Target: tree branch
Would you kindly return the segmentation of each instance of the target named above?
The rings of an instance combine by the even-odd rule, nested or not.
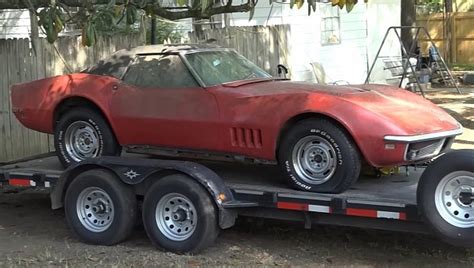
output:
[[[153,0],[147,0],[146,6],[151,8],[157,16],[171,20],[177,20],[187,18],[205,19],[218,14],[238,12],[246,12],[250,11],[252,7],[250,1],[240,5],[228,5],[207,8],[204,12],[201,10],[200,5],[194,9],[190,8],[185,10],[174,11],[169,9],[166,7],[162,7]],[[0,0],[0,10],[5,9],[26,9],[31,8],[25,2],[27,1],[9,0]],[[57,2],[69,7],[83,7],[85,1],[81,0],[57,0]],[[52,1],[49,0],[30,0],[30,1],[34,8],[48,7]],[[105,5],[109,3],[109,0],[93,0],[90,2],[94,5]],[[115,5],[121,5],[126,3],[126,0],[117,0]]]

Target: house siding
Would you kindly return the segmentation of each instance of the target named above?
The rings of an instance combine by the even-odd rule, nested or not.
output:
[[[365,78],[367,71],[367,23],[366,15],[367,11],[366,4],[361,3],[355,6],[353,11],[348,13],[344,10],[340,10],[340,31],[341,43],[336,45],[321,45],[321,6],[330,4],[317,3],[317,11],[308,16],[308,9],[306,4],[300,9],[295,8],[291,9],[288,4],[273,4],[273,9],[268,1],[259,1],[253,19],[249,21],[249,13],[235,13],[227,16],[227,26],[241,26],[287,24],[291,25],[290,36],[290,51],[291,55],[289,64],[292,79],[296,81],[303,81],[316,82],[310,63],[318,62],[323,65],[329,82],[343,80],[353,83],[361,83]]]
[[[0,39],[21,38],[25,38],[29,37],[30,31],[30,19],[28,10],[2,10],[0,13]]]

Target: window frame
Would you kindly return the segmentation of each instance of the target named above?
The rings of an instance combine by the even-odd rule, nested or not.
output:
[[[166,53],[144,53],[136,54],[132,60],[131,60],[120,78],[120,81],[126,84],[133,85],[131,86],[136,86],[126,82],[125,81],[124,79],[128,73],[132,65],[137,63],[137,62],[140,57],[153,56],[178,56],[185,67],[189,72],[191,76],[195,81],[197,85],[197,87],[204,88],[205,88],[204,84],[200,77],[197,74],[190,66],[186,59],[183,57],[182,53],[176,52],[168,52]]]
[[[324,8],[328,8],[328,7],[336,10],[337,14],[337,16],[336,16],[332,14],[329,16],[325,16],[321,13],[321,18],[320,37],[320,42],[321,46],[325,46],[338,45],[342,44],[341,35],[342,35],[341,28],[341,16],[339,8],[330,6],[332,4],[328,3],[324,3]],[[338,27],[337,26],[338,38],[338,42],[331,43],[326,40],[323,41],[323,33],[331,32],[335,32],[335,30],[334,29],[328,30],[324,30],[323,27],[325,24],[325,20],[334,20],[332,19],[337,19],[337,23]]]

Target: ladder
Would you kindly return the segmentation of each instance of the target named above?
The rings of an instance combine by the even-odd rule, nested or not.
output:
[[[424,91],[420,84],[420,76],[422,72],[416,70],[417,68],[416,64],[411,63],[410,58],[416,58],[419,60],[420,54],[416,53],[418,42],[421,34],[424,34],[431,45],[430,50],[430,56],[431,66],[428,66],[432,76],[432,80],[435,79],[442,81],[445,86],[457,88],[456,89],[459,94],[462,93],[459,88],[444,60],[441,56],[438,49],[432,39],[426,28],[417,26],[393,26],[388,28],[368,73],[365,83],[369,83],[372,72],[378,59],[389,57],[387,56],[381,56],[380,54],[390,33],[394,32],[400,44],[402,55],[401,65],[397,67],[401,69],[399,87],[401,87],[404,80],[408,78],[408,85],[413,86],[413,90],[416,92],[418,87],[419,92],[424,96]],[[416,32],[411,46],[412,47],[408,48],[403,43],[401,37],[401,30],[404,29]]]

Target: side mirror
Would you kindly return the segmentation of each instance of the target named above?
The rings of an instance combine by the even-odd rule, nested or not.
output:
[[[282,64],[278,64],[277,67],[278,75],[281,76],[282,76],[283,73],[283,76],[285,79],[288,73],[288,67],[286,67],[286,66]]]

